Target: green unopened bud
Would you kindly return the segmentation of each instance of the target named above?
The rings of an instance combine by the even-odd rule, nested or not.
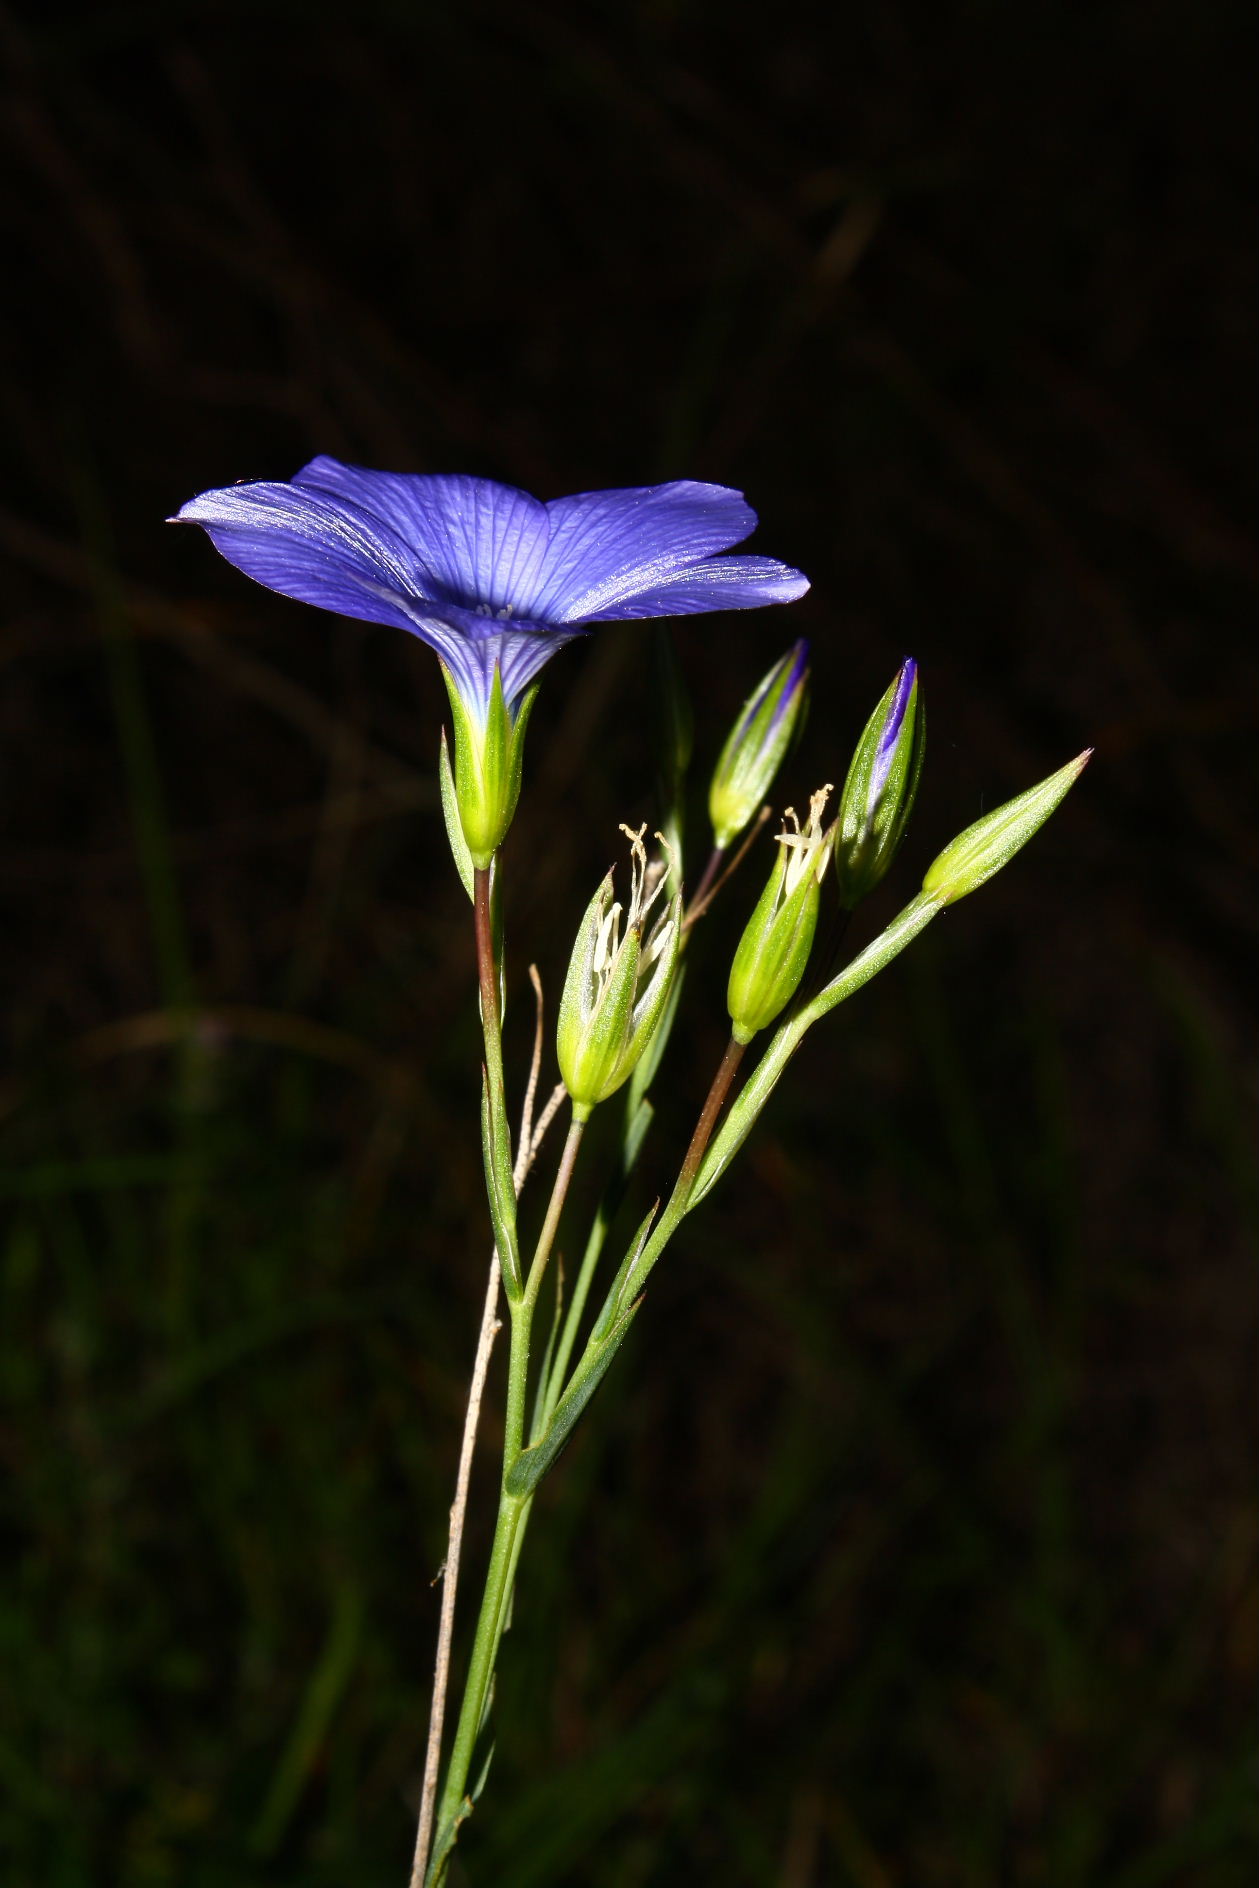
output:
[[[831,789],[829,785],[813,796],[807,821],[802,830],[793,809],[786,810],[784,832],[779,835],[780,855],[737,949],[729,980],[727,1000],[735,1040],[744,1045],[776,1018],[795,993],[806,968],[817,920],[820,882],[829,856],[830,833],[821,829],[821,816]]]
[[[537,690],[531,687],[512,715],[504,698],[500,670],[496,663],[484,723],[480,722],[458,690],[454,677],[443,665],[452,710],[454,733],[454,791],[460,826],[473,866],[486,869],[511,824],[520,792],[525,731]]]
[[[919,695],[917,664],[908,658],[872,714],[856,747],[844,787],[834,836],[834,862],[840,902],[847,911],[853,909],[885,876],[901,844],[916,797],[924,750],[925,720]]]
[[[1044,781],[980,819],[951,842],[933,863],[923,881],[924,894],[945,906],[977,889],[1007,863],[1056,809],[1087,763],[1093,750],[1088,749]]]
[[[667,896],[668,869],[665,860],[649,860],[643,842],[645,826],[636,833],[622,826],[631,843],[631,894],[627,911],[613,900],[613,874],[609,872],[588,907],[575,944],[560,1004],[557,1047],[560,1072],[573,1103],[574,1119],[583,1120],[629,1078],[661,1021],[678,961],[682,912],[681,892]],[[648,922],[653,906],[664,901],[649,929]]]
[[[725,744],[714,773],[709,793],[709,810],[717,848],[725,850],[757,813],[801,726],[807,702],[808,643],[800,639],[766,675],[744,705]]]

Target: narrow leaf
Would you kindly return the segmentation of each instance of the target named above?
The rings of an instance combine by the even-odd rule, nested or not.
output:
[[[515,1496],[531,1495],[556,1460],[611,1364],[636,1314],[640,1300],[629,1308],[601,1345],[588,1347],[586,1356],[556,1408],[545,1436],[539,1443],[521,1453],[505,1479],[506,1493]]]

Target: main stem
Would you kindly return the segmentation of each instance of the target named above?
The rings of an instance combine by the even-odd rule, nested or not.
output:
[[[423,1888],[433,1831],[454,1626],[455,1608],[473,1454],[490,1354],[499,1327],[497,1308],[500,1285],[500,1266],[496,1252],[491,1262],[460,1451],[455,1496],[450,1513],[447,1554],[442,1573],[442,1599],[420,1811],[410,1888]]]
[[[440,1842],[465,1811],[468,1777],[485,1710],[509,1606],[521,1530],[531,1504],[531,1497],[508,1494],[506,1479],[523,1449],[532,1321],[544,1272],[554,1243],[582,1139],[584,1123],[575,1119],[571,1124],[528,1275],[525,1292],[517,1302],[511,1304],[511,1335],[502,1476],[497,1522],[462,1704],[438,1813],[438,1837]],[[441,1881],[448,1847],[436,1859],[432,1883]]]
[[[450,1849],[445,1840],[450,1826],[463,1818],[469,1772],[491,1682],[509,1597],[517,1531],[530,1503],[530,1497],[513,1497],[502,1491],[481,1609],[474,1641],[461,1710],[438,1813],[437,1836],[444,1848],[436,1857],[429,1879],[434,1885],[443,1878]]]
[[[501,1267],[496,1253],[492,1258],[461,1445],[455,1500],[451,1512],[430,1717],[420,1811],[410,1888],[422,1888],[432,1843],[463,1531],[472,1461],[490,1350],[498,1328],[497,1311]],[[474,873],[474,930],[486,1069],[489,1081],[502,1093],[503,1076],[498,971],[493,947],[492,878],[489,868]]]

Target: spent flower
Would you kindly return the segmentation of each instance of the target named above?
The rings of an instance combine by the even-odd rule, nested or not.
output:
[[[737,948],[729,979],[727,999],[735,1041],[745,1044],[774,1020],[795,994],[807,964],[816,927],[820,885],[830,853],[830,832],[822,828],[822,814],[832,789],[829,784],[813,795],[803,829],[793,808],[786,809],[779,857]]]
[[[643,841],[645,828],[621,827],[631,843],[631,892],[627,910],[613,899],[613,873],[607,874],[587,909],[576,940],[560,1004],[557,1038],[560,1071],[573,1104],[574,1118],[583,1120],[629,1078],[661,1020],[677,965],[682,923],[681,890],[668,894],[669,865],[666,857],[649,859]]]

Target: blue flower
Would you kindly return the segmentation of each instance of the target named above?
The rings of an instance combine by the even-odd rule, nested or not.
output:
[[[320,455],[287,483],[250,483],[206,492],[183,506],[177,520],[200,523],[228,561],[272,590],[340,614],[404,628],[435,649],[474,721],[485,726],[497,664],[506,708],[512,719],[534,677],[559,649],[601,622],[754,607],[797,599],[809,588],[803,574],[766,556],[717,556],[752,532],[757,517],[734,489],[693,481],[584,493],[544,503],[513,487],[470,476],[395,474],[358,468]]]

